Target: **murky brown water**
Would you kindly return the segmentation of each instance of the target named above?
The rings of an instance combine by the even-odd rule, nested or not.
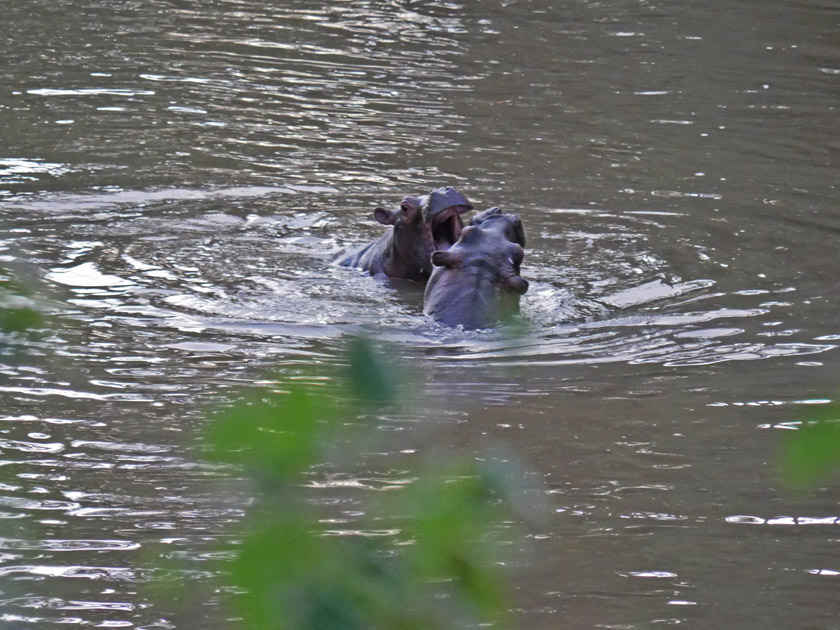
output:
[[[392,1],[286,2],[282,8],[251,0],[128,3],[10,0],[3,5],[0,80],[0,265],[36,289],[55,316],[55,333],[40,342],[10,341],[0,375],[0,523],[0,625],[10,628],[69,626],[158,628],[187,627],[142,588],[155,574],[152,551],[161,549],[198,580],[212,546],[242,515],[246,498],[219,497],[217,475],[203,463],[192,442],[208,407],[271,370],[338,363],[344,338],[365,331],[415,367],[424,404],[381,422],[393,432],[395,454],[408,444],[420,455],[443,445],[473,456],[516,457],[546,489],[548,516],[527,528],[516,570],[517,620],[521,628],[646,628],[661,624],[706,628],[830,628],[840,623],[837,485],[803,496],[785,490],[776,469],[780,439],[810,409],[832,398],[838,387],[838,108],[840,104],[840,9],[828,0],[705,2]],[[523,301],[526,334],[442,329],[422,316],[417,290],[394,288],[328,263],[340,249],[379,234],[370,209],[450,183],[483,208],[497,204],[522,216],[529,239],[523,274],[532,284]],[[225,627],[210,601],[202,627]]]

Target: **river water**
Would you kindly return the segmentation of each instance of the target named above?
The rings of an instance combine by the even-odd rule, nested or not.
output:
[[[285,375],[339,365],[346,339],[363,332],[413,371],[412,406],[380,421],[393,440],[393,453],[415,458],[442,448],[465,456],[514,458],[542,490],[546,506],[523,528],[513,578],[516,624],[522,628],[647,628],[658,626],[783,629],[840,627],[840,514],[836,482],[805,494],[790,491],[779,474],[780,444],[807,414],[833,399],[840,374],[838,156],[840,152],[840,6],[830,0],[663,2],[656,0],[310,1],[195,0],[147,2],[6,0],[0,19],[0,267],[32,290],[52,319],[49,334],[5,339],[0,405],[0,626],[5,628],[94,627],[228,627],[211,601],[199,607],[204,618],[185,621],[148,593],[158,552],[198,579],[215,543],[242,518],[248,497],[219,495],[218,478],[194,445],[209,408],[274,371]],[[482,209],[496,204],[523,217],[527,238],[522,330],[462,332],[435,325],[422,315],[418,288],[390,285],[329,263],[342,249],[380,235],[371,209],[444,185],[454,185]],[[353,487],[362,494],[381,471],[375,457]],[[352,502],[337,502],[336,518],[351,518]]]

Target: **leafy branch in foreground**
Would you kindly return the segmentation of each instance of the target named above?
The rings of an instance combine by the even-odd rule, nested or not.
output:
[[[26,292],[22,286],[12,280],[0,268],[0,332],[7,333],[20,333],[30,329],[43,326],[44,322],[43,316],[34,306],[33,301],[26,296]]]
[[[785,479],[793,486],[802,488],[811,486],[834,470],[840,469],[840,403],[836,402],[820,406],[805,420],[785,443],[782,460]]]
[[[459,627],[479,623],[504,623],[508,606],[494,539],[500,534],[499,521],[505,513],[507,480],[501,471],[469,463],[433,462],[426,469],[411,471],[412,483],[383,492],[362,492],[362,518],[347,532],[336,532],[318,518],[306,480],[314,474],[358,454],[373,441],[374,429],[359,420],[388,408],[396,398],[386,366],[366,340],[355,339],[348,350],[349,373],[343,378],[334,375],[318,386],[308,386],[299,381],[281,380],[278,391],[260,391],[211,420],[207,434],[212,459],[239,467],[255,482],[255,498],[226,574],[231,602],[245,628],[256,630],[342,630],[365,629],[412,630]]]

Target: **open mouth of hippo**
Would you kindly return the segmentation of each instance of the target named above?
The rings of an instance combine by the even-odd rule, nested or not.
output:
[[[439,251],[446,251],[460,239],[463,226],[463,222],[460,216],[460,212],[464,209],[458,206],[451,206],[438,213],[432,221],[431,226],[435,249]]]

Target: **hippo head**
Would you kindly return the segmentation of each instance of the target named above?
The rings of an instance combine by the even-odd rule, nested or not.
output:
[[[393,226],[393,233],[383,270],[388,276],[421,281],[427,280],[431,272],[430,256],[433,252],[450,248],[460,237],[463,224],[460,215],[474,206],[452,187],[436,190],[427,195],[405,197],[401,203],[398,211],[391,211],[380,207],[375,209],[374,217],[380,224]]]
[[[424,301],[424,312],[444,324],[469,328],[483,328],[518,313],[520,296],[526,292],[529,285],[519,274],[524,254],[524,232],[519,218],[495,209],[482,214],[480,220],[463,229],[459,241],[446,251],[434,251],[432,261],[435,266],[425,292]]]
[[[423,203],[422,208],[425,222],[429,227],[434,245],[434,251],[446,251],[459,240],[464,225],[460,215],[472,209],[473,205],[452,186],[435,190],[422,198]]]
[[[518,216],[505,213],[498,207],[494,207],[480,213],[473,218],[469,225],[474,225],[483,226],[503,233],[507,240],[518,244],[524,248],[525,246],[525,235],[521,220]]]
[[[476,267],[491,278],[493,283],[504,292],[510,292],[518,296],[524,294],[530,284],[519,275],[522,262],[524,258],[524,248],[520,244],[510,241],[499,228],[507,229],[506,225],[499,221],[485,226],[471,225],[463,229],[462,235],[456,246],[447,251],[437,251],[432,256],[433,265],[453,270]]]

